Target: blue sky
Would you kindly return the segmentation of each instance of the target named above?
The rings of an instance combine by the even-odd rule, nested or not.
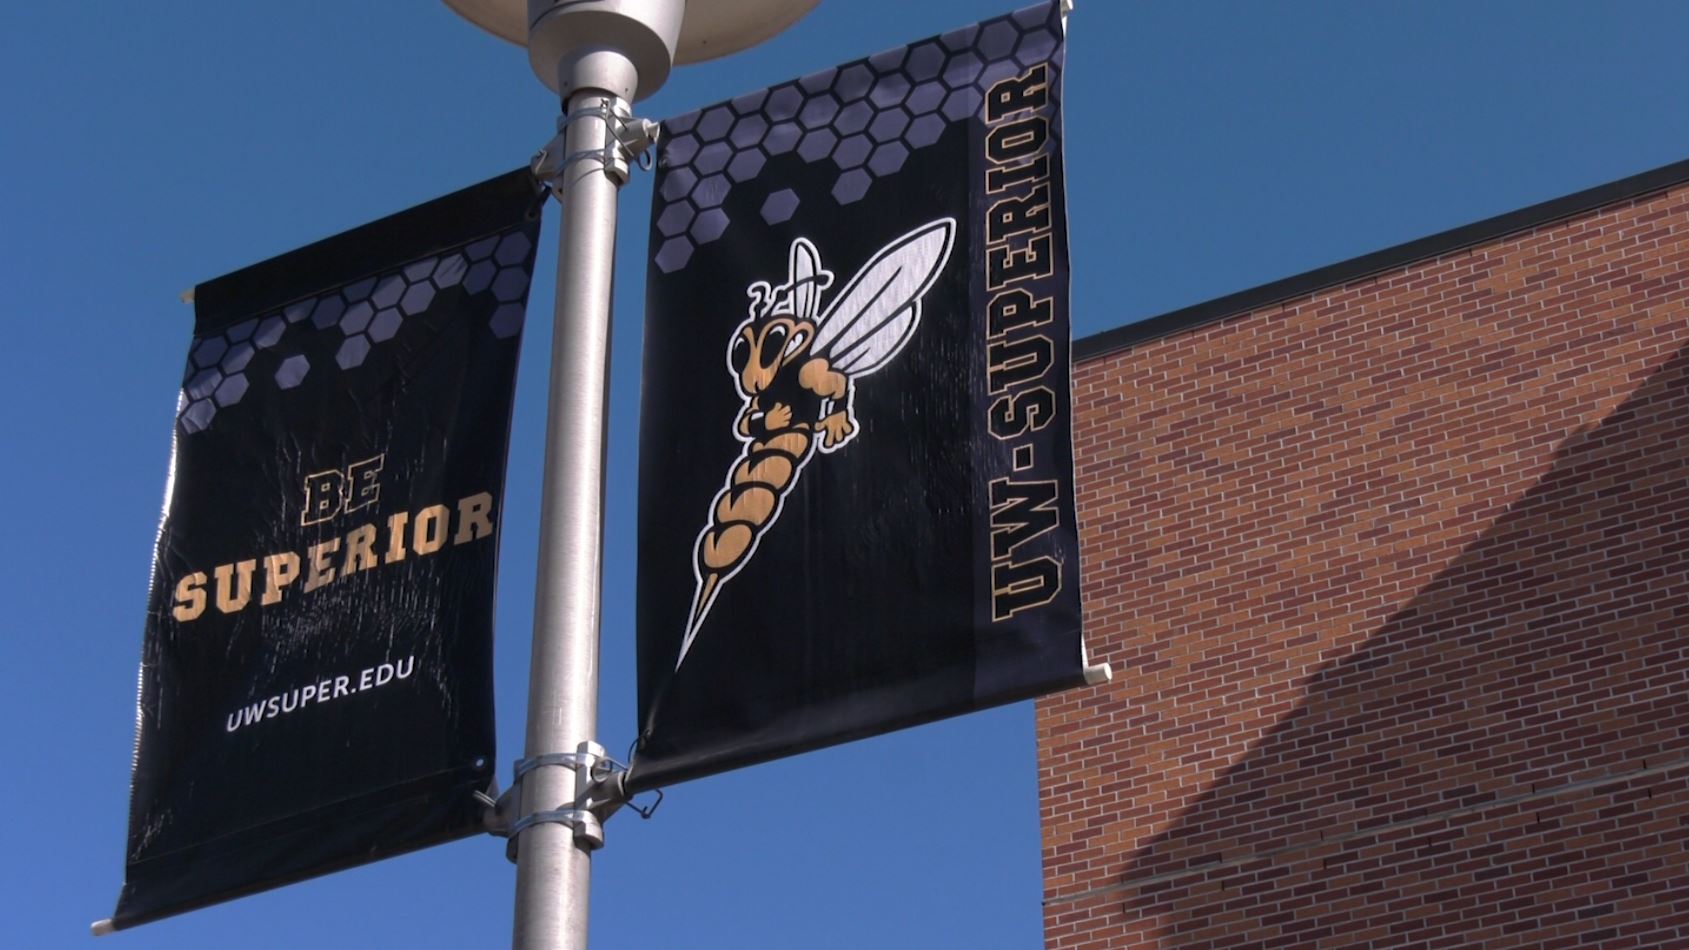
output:
[[[514,167],[548,139],[556,107],[518,51],[469,28],[437,2],[160,3],[7,5],[0,13],[0,276],[5,277],[0,486],[9,533],[0,560],[0,715],[7,831],[0,881],[7,944],[22,947],[85,946],[87,922],[108,915],[121,880],[136,661],[174,404],[192,316],[176,295],[195,283]],[[1081,336],[1689,157],[1687,7],[1673,3],[1140,3],[1082,0],[1072,19],[1066,114],[1076,335]],[[618,815],[595,865],[593,935],[597,947],[1026,947],[1038,944],[1040,884],[1033,710],[1025,704],[676,787],[653,822]],[[500,946],[508,940],[514,875],[495,839],[472,839],[108,937],[111,947]],[[621,200],[601,715],[605,745],[625,749],[633,733],[634,455],[649,176],[636,176]],[[680,70],[639,112],[657,119],[1011,9],[1015,0],[826,0],[805,22],[765,46],[727,61]],[[498,620],[500,759],[520,754],[555,234],[549,226],[535,283],[511,455]]]

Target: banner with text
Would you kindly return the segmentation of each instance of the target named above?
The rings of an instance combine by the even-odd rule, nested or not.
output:
[[[126,875],[113,923],[126,926],[479,831],[482,808],[472,797],[493,774],[492,607],[513,386],[538,222],[534,179],[523,169],[201,285],[195,291],[195,327],[174,432],[174,454],[156,549],[142,658]]]
[[[638,622],[640,732],[630,783],[644,789],[1079,684],[1083,666],[1070,428],[1068,282],[1060,113],[1064,18],[1051,2],[703,109],[664,123],[652,227],[641,437]]]

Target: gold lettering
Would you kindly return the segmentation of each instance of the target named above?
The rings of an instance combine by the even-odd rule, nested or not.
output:
[[[274,605],[282,600],[282,589],[295,581],[300,574],[300,560],[297,554],[288,551],[266,556],[265,561],[266,586],[259,603],[264,606]]]
[[[1052,320],[1053,308],[1051,298],[1035,299],[1027,291],[1020,289],[1010,289],[1001,292],[992,297],[988,304],[988,321],[989,335],[994,338],[1002,336],[1011,331],[1042,325]]]
[[[377,534],[376,526],[367,524],[354,529],[346,537],[346,551],[341,573],[345,576],[376,567],[378,563],[378,559],[373,549]]]
[[[989,362],[987,375],[990,390],[993,394],[1003,392],[1013,386],[1040,379],[1053,365],[1055,345],[1053,340],[1042,334],[990,343],[986,349]]]
[[[196,619],[203,614],[208,599],[203,588],[207,580],[207,575],[202,572],[195,572],[185,576],[180,580],[175,589],[176,606],[172,610],[173,617],[180,622],[188,622]]]
[[[380,455],[352,464],[347,468],[349,498],[344,509],[349,513],[376,503],[380,494],[380,485],[378,480],[384,461],[384,455]]]
[[[986,174],[987,192],[994,193],[1032,181],[1041,181],[1049,178],[1049,156],[1042,155],[1030,162],[1009,166],[988,169]]]
[[[490,515],[492,504],[492,496],[485,491],[462,499],[458,503],[458,527],[453,541],[454,545],[463,544],[481,537],[489,537],[493,534],[494,528]]]
[[[417,513],[412,534],[412,549],[419,555],[427,555],[438,551],[445,543],[448,510],[445,505],[433,505]]]
[[[325,521],[335,516],[341,509],[344,479],[338,469],[307,475],[304,484],[305,501],[301,521],[302,526]]]
[[[388,529],[390,540],[388,549],[383,560],[383,564],[389,564],[404,560],[406,556],[406,550],[404,545],[405,529],[409,519],[408,512],[398,512],[388,518]]]
[[[1005,561],[993,563],[993,622],[1001,622],[1022,611],[1051,602],[1061,590],[1060,565],[1050,557],[1039,557],[1023,563]]]
[[[262,607],[281,603],[288,589],[303,579],[300,589],[308,593],[339,579],[404,560],[413,552],[421,556],[436,553],[448,544],[465,544],[497,535],[496,497],[488,491],[459,498],[454,510],[446,504],[436,504],[414,512],[395,512],[382,523],[361,524],[343,535],[310,545],[304,552],[285,551],[220,565],[209,573],[197,572],[181,577],[175,586],[171,614],[180,623],[198,619],[212,603],[223,613],[235,613],[251,605],[256,593]],[[344,483],[355,487],[346,491],[360,508],[374,498],[381,457],[354,464]],[[318,479],[323,497],[339,494],[331,477]],[[261,560],[263,572],[262,585],[254,580]],[[379,535],[384,525],[389,536],[385,544]]]
[[[1031,278],[1048,277],[1053,271],[1053,246],[1050,234],[1040,234],[1029,239],[1025,247],[1017,249],[1007,244],[987,248],[987,287],[991,290],[996,290],[1008,284]]]
[[[233,613],[245,607],[250,600],[252,585],[252,575],[257,562],[249,559],[233,564],[224,564],[215,568],[216,586],[215,602],[219,610],[224,613]],[[231,579],[235,582],[231,591]]]
[[[1002,80],[992,86],[987,96],[986,118],[988,122],[994,123],[1015,112],[1042,108],[1048,102],[1048,69],[1046,64],[1039,63],[1022,76]]]
[[[1051,226],[1051,213],[1048,183],[1040,183],[1029,193],[1020,197],[1005,197],[992,204],[987,215],[987,243],[996,244],[1012,236],[1030,231],[1048,231]]]
[[[992,554],[994,560],[1006,559],[1020,546],[1056,528],[1061,520],[1057,506],[1059,499],[1059,484],[1054,480],[1015,482],[1003,477],[990,482],[990,527]]]
[[[1041,116],[1033,116],[992,128],[987,136],[986,149],[989,159],[996,164],[1003,164],[1022,159],[1031,159],[1044,148],[1048,137],[1048,120]]]
[[[996,439],[1005,440],[1025,434],[1029,429],[1035,431],[1045,428],[1054,417],[1056,404],[1054,391],[1044,385],[1014,394],[1000,397],[991,406],[988,414],[990,431]]]
[[[306,592],[312,591],[332,581],[335,577],[335,570],[331,565],[330,556],[340,549],[341,541],[338,537],[310,546],[307,556],[309,568],[303,588]]]

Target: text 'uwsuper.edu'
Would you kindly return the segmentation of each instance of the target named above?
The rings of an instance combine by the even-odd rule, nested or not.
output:
[[[225,730],[230,733],[272,718],[291,713],[309,704],[321,704],[408,679],[415,670],[414,656],[408,656],[392,663],[382,663],[350,675],[338,675],[294,688],[286,692],[256,701],[226,715]]]

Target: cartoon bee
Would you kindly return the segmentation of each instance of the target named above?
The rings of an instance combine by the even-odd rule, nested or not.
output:
[[[748,287],[749,317],[735,329],[727,354],[727,366],[745,403],[733,430],[745,447],[712,504],[710,518],[697,537],[693,568],[697,588],[676,668],[681,664],[722,586],[747,563],[816,449],[830,454],[850,443],[858,431],[853,405],[855,383],[889,362],[911,338],[920,321],[921,301],[948,261],[956,228],[954,219],[945,218],[917,227],[880,250],[822,313],[821,294],[833,285],[833,273],[822,268],[819,254],[811,241],[799,237],[790,246],[788,280],[776,287],[759,280]]]

